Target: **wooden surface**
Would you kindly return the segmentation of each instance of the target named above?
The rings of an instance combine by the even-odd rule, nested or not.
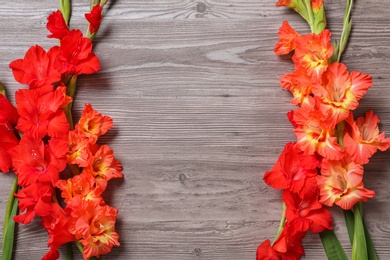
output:
[[[262,183],[263,174],[272,167],[286,142],[296,140],[285,114],[295,107],[289,103],[290,95],[279,87],[279,76],[294,69],[288,58],[277,57],[273,52],[279,26],[286,18],[301,33],[308,33],[308,28],[296,13],[284,8],[276,8],[274,0],[113,0],[97,37],[95,50],[102,62],[102,70],[97,74],[80,77],[74,113],[77,120],[84,103],[92,103],[96,109],[114,119],[114,127],[101,141],[109,144],[123,165],[125,178],[111,182],[105,194],[108,202],[119,209],[117,230],[120,234],[121,247],[116,248],[103,259],[160,260],[239,260],[254,259],[257,246],[265,239],[274,239],[281,213],[281,194]],[[390,132],[390,0],[357,1],[353,13],[353,31],[349,46],[343,58],[349,69],[372,74],[375,84],[365,96],[357,112],[362,115],[367,109],[374,109],[381,119],[381,130]],[[59,6],[57,0],[0,0],[0,80],[5,84],[10,99],[14,100],[14,91],[22,86],[15,83],[8,65],[13,59],[22,58],[29,46],[38,44],[47,49],[57,41],[46,38],[46,17]],[[390,167],[389,152],[377,153],[365,169],[365,187],[376,190],[377,196],[364,205],[365,217],[380,259],[390,259]],[[38,220],[28,226],[18,226],[15,259],[38,259],[45,254],[47,237]],[[339,37],[341,30],[344,0],[325,1],[329,24],[334,36]],[[318,234],[308,234],[304,241],[307,259],[326,259]],[[84,30],[86,25],[82,15],[88,10],[88,1],[74,0],[71,25]],[[7,195],[13,178],[12,174],[0,175],[0,223],[2,227]],[[341,211],[334,208],[335,229],[347,253],[351,251]]]

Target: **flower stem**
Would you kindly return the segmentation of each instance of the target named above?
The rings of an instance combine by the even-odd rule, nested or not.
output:
[[[18,206],[18,202],[17,198],[13,195],[17,192],[18,188],[18,184],[17,177],[15,177],[14,181],[9,194],[6,212],[4,222],[3,237],[2,254],[3,252],[2,259],[3,260],[9,260],[12,258],[12,254],[14,241],[15,223],[13,219],[17,212]]]
[[[278,229],[277,233],[274,240],[272,244],[275,243],[275,242],[279,237],[283,230],[285,223],[286,219],[285,215],[286,217],[286,206],[284,202],[283,201],[282,208],[282,213],[281,218]]]
[[[314,23],[314,16],[313,11],[311,5],[311,0],[304,0],[304,4],[308,15],[308,19],[307,21],[311,29],[312,34],[313,33],[317,33],[315,32]]]

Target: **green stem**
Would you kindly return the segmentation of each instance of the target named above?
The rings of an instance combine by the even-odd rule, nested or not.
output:
[[[19,177],[15,176],[14,181],[11,187],[11,189],[9,193],[8,199],[5,216],[4,222],[4,226],[3,239],[7,230],[8,223],[11,218],[13,218],[12,214],[12,210],[15,198],[14,194],[17,192],[18,188],[18,178]]]
[[[71,11],[71,7],[70,0],[60,0],[60,7],[59,9],[61,12],[67,25],[69,25],[70,15]]]
[[[11,260],[12,258],[13,247],[14,243],[15,231],[15,222],[12,218],[17,214],[18,206],[18,202],[17,198],[14,197],[14,193],[17,191],[18,187],[17,183],[17,179],[16,177],[14,183],[12,186],[9,199],[8,200],[6,216],[4,223],[3,243],[2,248],[2,260]],[[12,193],[12,198],[11,196]]]
[[[312,34],[313,33],[317,33],[315,32],[314,23],[314,16],[313,11],[311,7],[311,0],[304,0],[304,4],[305,4],[308,16],[308,23],[311,29]]]
[[[353,0],[347,0],[346,2],[346,6],[344,14],[343,27],[342,33],[340,38],[340,42],[337,59],[337,62],[340,62],[341,58],[341,56],[346,47],[349,37],[351,30],[352,25],[351,14],[353,4]]]
[[[274,244],[275,242],[279,237],[283,230],[285,223],[286,219],[285,215],[286,217],[286,206],[284,202],[283,201],[282,208],[282,213],[281,218],[278,229],[276,236],[273,242]]]

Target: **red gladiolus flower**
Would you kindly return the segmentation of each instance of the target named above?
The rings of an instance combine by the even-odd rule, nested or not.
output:
[[[61,138],[67,135],[70,127],[64,112],[61,108],[64,102],[64,95],[61,89],[51,92],[45,94],[40,96],[38,92],[31,90],[20,89],[15,93],[15,98],[20,116],[17,127],[16,127],[19,131],[30,134],[38,138],[42,138],[46,135]]]
[[[256,254],[256,260],[278,260],[280,259],[277,253],[272,247],[270,243],[270,240],[265,240],[258,248]]]
[[[102,20],[102,8],[99,3],[92,8],[91,13],[85,14],[85,17],[89,23],[89,32],[92,34],[96,32],[99,28]]]
[[[282,197],[283,200],[286,205],[286,217],[287,221],[291,222],[295,220],[302,223],[299,226],[298,232],[306,232],[309,228],[311,232],[319,233],[327,229],[332,230],[332,216],[329,211],[322,207],[318,200],[317,196],[313,196],[309,198],[303,199],[298,196],[298,195],[287,190],[284,190]]]
[[[19,201],[18,206],[21,212],[25,212],[14,217],[14,221],[18,223],[27,224],[31,222],[36,215],[41,217],[46,216],[50,214],[52,198],[54,191],[53,187],[50,185],[38,182],[21,189],[15,196]]]
[[[15,107],[0,93],[0,171],[4,173],[8,172],[12,165],[12,160],[7,150],[9,150],[17,145],[19,141],[18,141],[13,130],[13,126],[17,123],[19,116]]]
[[[13,165],[15,169],[15,174],[18,175],[18,184],[21,186],[26,186],[35,184],[37,182],[44,183],[48,185],[53,185],[59,180],[59,173],[66,167],[66,159],[65,155],[67,151],[67,145],[66,141],[58,139],[50,139],[48,145],[44,145],[43,141],[28,135],[29,134],[24,134],[21,139],[19,144],[9,151],[12,157]]]
[[[53,47],[47,52],[40,46],[36,45],[29,48],[24,57],[24,59],[19,59],[14,61],[9,65],[12,70],[14,76],[16,81],[22,84],[27,84],[30,88],[35,89],[41,93],[47,93],[53,89],[53,83],[60,81],[61,75],[53,66],[54,59],[58,55],[59,49],[58,47]]]
[[[264,180],[267,184],[276,189],[287,189],[295,193],[298,193],[301,198],[309,198],[316,194],[317,190],[317,180],[316,182],[317,170],[315,169],[316,159],[314,156],[304,156],[303,152],[297,148],[295,144],[291,143],[288,143],[271,171],[266,172],[264,176]]]
[[[68,35],[63,37],[60,43],[60,50],[54,62],[54,66],[59,72],[64,73],[68,75],[73,74],[79,75],[80,74],[91,74],[99,70],[100,70],[100,62],[98,58],[92,51],[92,45],[91,40],[83,36],[81,30],[71,30]]]
[[[48,245],[50,247],[50,251],[41,259],[45,260],[58,259],[59,257],[59,253],[57,249],[60,246],[69,242],[75,241],[75,237],[70,233],[68,229],[69,223],[69,218],[66,214],[64,210],[56,203],[50,203],[50,213],[42,218],[41,224],[46,230],[49,236]]]
[[[302,223],[296,220],[285,223],[283,230],[278,239],[273,243],[273,249],[277,252],[281,259],[292,260],[299,260],[304,253],[304,249],[302,245],[302,240],[306,233],[299,231],[302,227],[299,227]]]
[[[46,37],[51,38],[56,38],[60,40],[70,32],[68,27],[60,10],[58,10],[49,15],[47,24],[46,26],[48,30],[49,30],[51,34]]]
[[[280,39],[279,41],[276,45],[274,49],[274,52],[279,55],[286,54],[287,54],[295,49],[295,44],[294,39],[300,36],[300,34],[295,31],[289,24],[287,21],[284,21],[279,29],[279,31],[278,35]]]

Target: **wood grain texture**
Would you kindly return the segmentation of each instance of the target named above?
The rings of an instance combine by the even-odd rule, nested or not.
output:
[[[114,118],[114,128],[100,141],[110,145],[123,165],[125,178],[111,182],[105,194],[108,202],[119,209],[118,231],[121,236],[121,247],[115,249],[103,259],[245,260],[254,259],[257,246],[265,239],[274,239],[281,212],[281,193],[266,186],[262,180],[263,174],[273,166],[286,142],[296,140],[285,114],[294,108],[290,103],[290,94],[279,88],[279,76],[294,69],[288,58],[276,56],[273,51],[278,29],[284,19],[288,21],[303,34],[309,30],[299,16],[289,10],[275,7],[275,1],[257,0],[112,0],[96,40],[95,50],[102,62],[102,69],[99,73],[80,77],[74,111],[75,119],[79,118],[84,103],[92,103],[95,109]],[[353,11],[354,26],[349,46],[343,58],[349,69],[372,74],[375,85],[362,100],[357,113],[362,114],[371,108],[381,117],[381,129],[390,133],[390,16],[389,1],[366,0],[357,2]],[[7,88],[9,98],[13,101],[15,90],[21,87],[14,80],[8,65],[12,60],[22,57],[29,46],[38,44],[48,48],[57,41],[46,38],[46,17],[59,6],[57,1],[41,0],[0,0],[0,79]],[[377,154],[366,167],[365,186],[376,191],[377,195],[364,206],[366,220],[380,259],[390,259],[390,225],[390,171],[389,152]],[[39,259],[46,251],[47,234],[40,228],[38,220],[27,226],[18,226],[15,259]],[[344,3],[340,0],[325,1],[330,27],[335,37],[339,37],[341,31]],[[326,259],[318,234],[308,234],[304,241],[307,259]],[[88,10],[87,1],[73,0],[74,8],[71,25],[82,30],[86,25],[83,15]],[[14,176],[8,174],[0,177],[0,223],[2,226],[7,194]],[[351,250],[340,210],[334,209],[335,230],[347,252]]]

